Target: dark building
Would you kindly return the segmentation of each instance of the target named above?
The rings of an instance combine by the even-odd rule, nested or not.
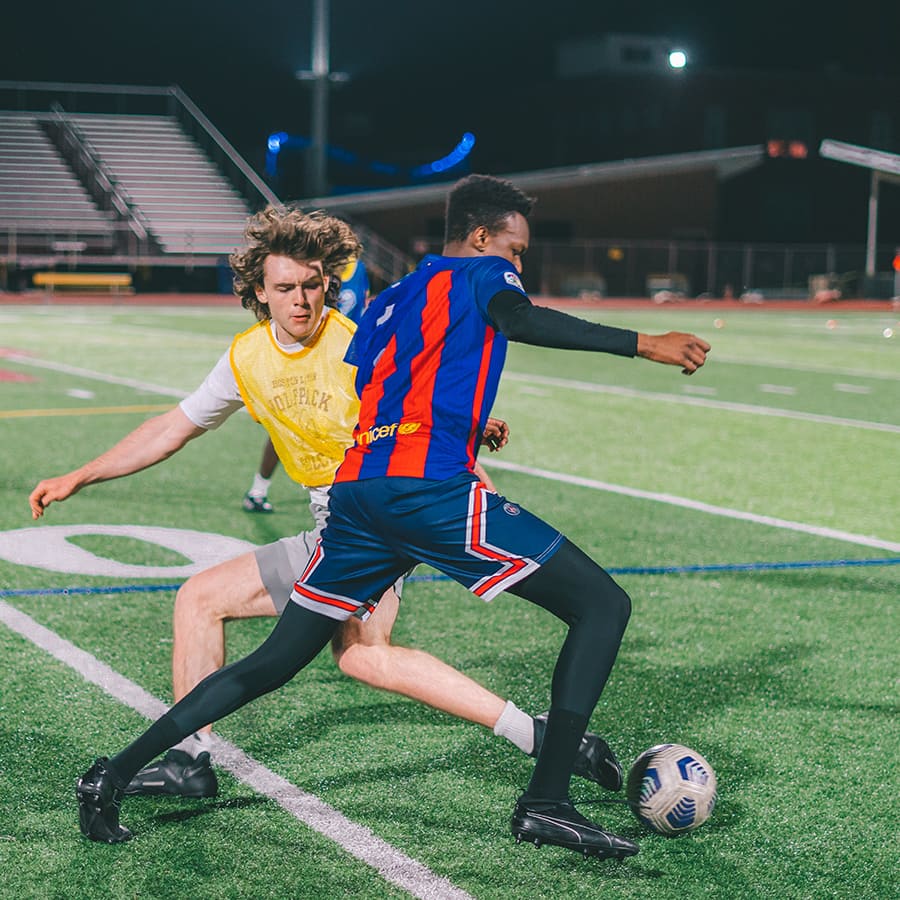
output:
[[[454,77],[423,74],[419,85],[411,89],[406,72],[391,72],[344,87],[333,96],[332,141],[395,161],[399,168],[390,174],[331,160],[328,178],[339,192],[410,184],[409,169],[425,155],[441,156],[462,134],[461,122],[478,140],[466,164],[447,174],[446,179],[471,170],[507,173],[757,145],[766,146],[771,154],[763,165],[724,185],[714,234],[701,236],[721,240],[793,242],[864,241],[866,228],[868,173],[817,157],[819,143],[828,138],[891,152],[900,150],[900,78],[852,75],[830,66],[819,71],[761,70],[693,67],[673,70],[666,59],[673,43],[662,37],[610,35],[561,43],[543,75],[525,77],[518,87],[473,103],[480,94],[471,82],[484,72],[479,69],[454,73]],[[882,234],[900,237],[900,191],[888,189],[881,198]],[[299,176],[288,160],[281,194],[302,197]],[[406,97],[411,106],[397,109],[396,97]],[[647,236],[670,237],[669,231]],[[302,170],[302,157],[292,164]]]

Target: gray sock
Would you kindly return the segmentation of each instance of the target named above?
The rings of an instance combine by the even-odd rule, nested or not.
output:
[[[507,702],[493,729],[494,734],[506,738],[524,752],[530,755],[534,748],[534,723],[533,718],[516,707],[511,701]]]

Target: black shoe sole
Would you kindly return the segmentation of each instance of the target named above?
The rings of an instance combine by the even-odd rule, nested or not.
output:
[[[579,843],[568,842],[530,835],[523,831],[517,832],[513,831],[517,845],[523,842],[532,843],[539,849],[544,845],[557,846],[581,853],[587,858],[591,857],[599,859],[623,859],[635,855],[638,851],[622,848],[602,848],[589,846]]]

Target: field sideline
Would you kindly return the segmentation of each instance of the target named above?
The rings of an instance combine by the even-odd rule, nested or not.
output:
[[[112,306],[126,309],[147,306],[158,306],[182,308],[217,306],[233,308],[237,300],[230,294],[207,293],[191,294],[161,293],[120,294],[81,292],[61,292],[51,293],[32,290],[27,292],[0,292],[0,306]],[[821,303],[792,299],[769,298],[760,304],[748,304],[735,299],[706,298],[701,300],[691,299],[665,304],[670,308],[685,310],[728,310],[766,309],[770,311],[806,311],[816,314],[832,312],[877,312],[889,315],[898,310],[898,302],[889,300],[850,299]],[[536,295],[529,295],[536,304],[572,310],[644,310],[656,307],[648,298],[610,297],[599,299],[578,299]]]
[[[120,748],[169,702],[170,613],[175,584],[216,557],[308,526],[305,500],[282,474],[275,477],[272,516],[247,516],[238,507],[263,448],[261,430],[242,414],[158,467],[119,482],[91,487],[32,524],[25,500],[36,481],[78,465],[195,387],[250,316],[233,308],[148,306],[134,298],[118,304],[0,305],[0,427],[5,464],[0,486],[0,710],[0,860],[9,897],[431,897],[474,898],[577,897],[887,897],[896,889],[895,823],[897,718],[896,612],[900,576],[900,484],[895,476],[900,428],[900,315],[887,304],[871,309],[683,305],[579,308],[588,318],[647,331],[693,330],[714,344],[708,365],[693,378],[640,361],[512,346],[495,413],[509,420],[513,438],[502,455],[485,459],[500,490],[551,521],[617,575],[634,600],[634,614],[613,676],[592,721],[627,763],[653,743],[668,739],[698,748],[718,771],[721,801],[711,822],[691,836],[668,840],[643,832],[621,800],[574,779],[573,795],[588,814],[641,844],[641,854],[623,863],[586,861],[564,850],[514,845],[507,826],[513,803],[532,762],[490,732],[348,680],[325,652],[290,685],[219,723],[221,794],[215,801],[128,799],[122,817],[137,836],[122,848],[93,846],[78,836],[73,783],[94,755]],[[546,709],[551,669],[563,632],[559,623],[511,596],[486,605],[426,571],[407,588],[394,640],[431,651],[532,713]],[[253,649],[272,627],[268,619],[229,625],[229,658]],[[162,529],[201,534],[198,545],[159,543]]]

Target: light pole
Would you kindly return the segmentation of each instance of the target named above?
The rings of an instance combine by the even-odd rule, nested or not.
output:
[[[309,149],[309,159],[305,174],[305,189],[308,197],[320,197],[326,195],[328,188],[326,174],[326,156],[328,128],[328,94],[330,82],[340,82],[348,80],[349,76],[342,72],[331,72],[329,55],[330,0],[313,0],[312,41],[311,52],[312,70],[299,70],[294,74],[297,79],[312,82],[311,142]]]

